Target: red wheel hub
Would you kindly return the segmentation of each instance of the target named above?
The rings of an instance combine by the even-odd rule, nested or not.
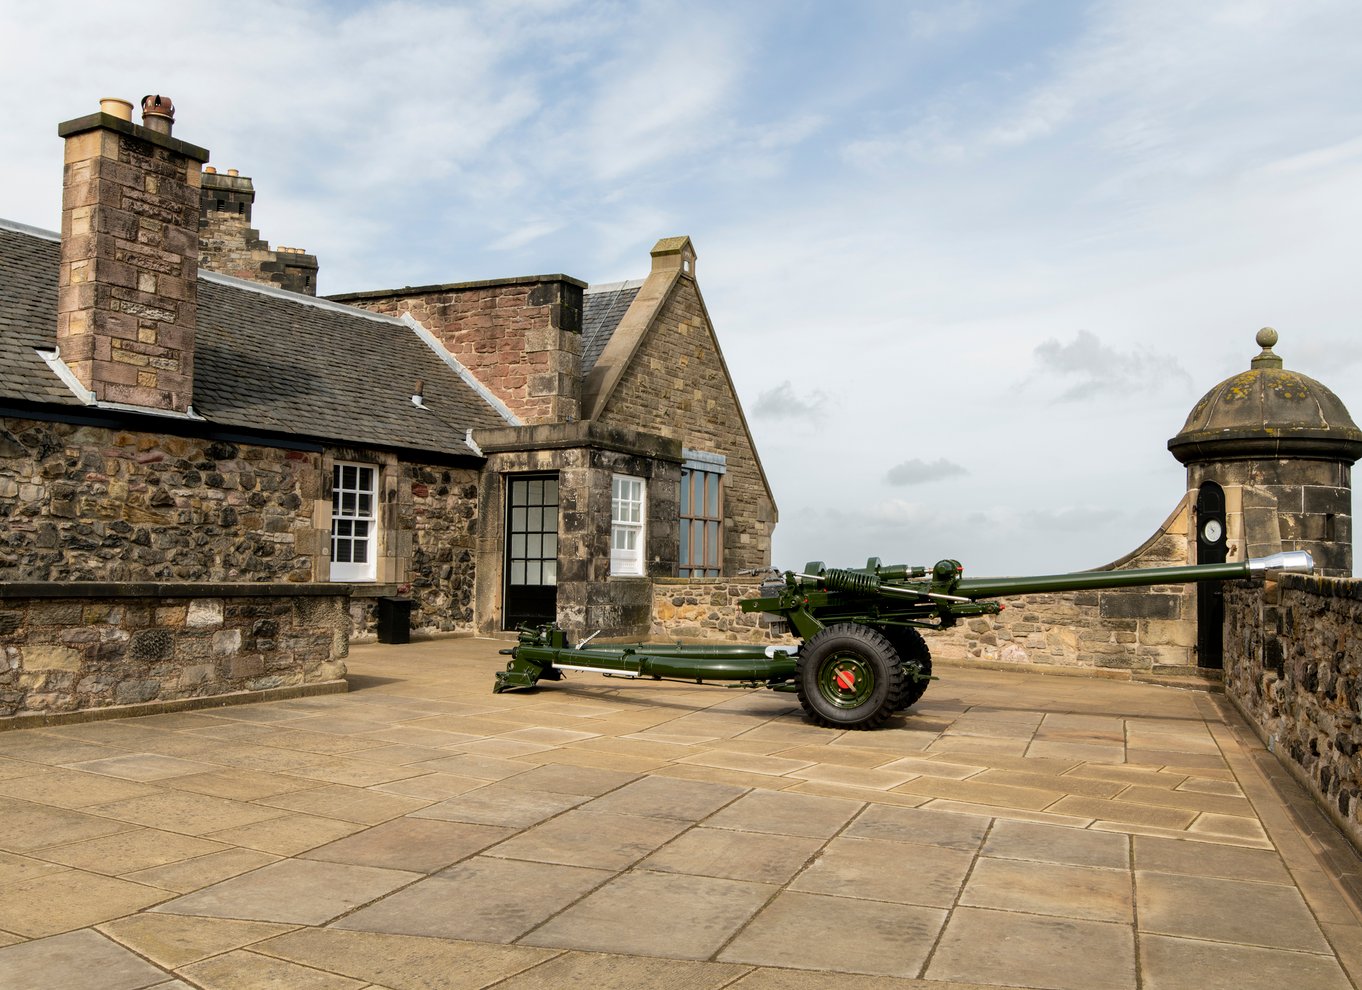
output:
[[[843,669],[837,672],[836,677],[836,682],[839,687],[844,690],[851,690],[855,685],[856,678],[852,671]]]

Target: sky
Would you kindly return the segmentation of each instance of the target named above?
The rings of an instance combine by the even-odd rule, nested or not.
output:
[[[656,239],[689,234],[698,252],[697,277],[780,509],[772,553],[778,567],[960,559],[972,575],[1045,573],[1099,566],[1136,548],[1158,528],[1184,493],[1186,473],[1165,448],[1200,395],[1250,364],[1259,327],[1275,326],[1285,367],[1319,379],[1362,416],[1359,249],[1362,213],[1362,6],[1350,0],[889,0],[690,0],[683,2],[262,0],[95,3],[0,0],[0,92],[11,94],[0,150],[0,217],[51,230],[60,226],[61,144],[55,124],[97,110],[99,97],[164,93],[176,102],[175,136],[210,149],[212,165],[253,177],[256,226],[270,242],[317,254],[321,294],[560,271],[595,284],[644,277]]]

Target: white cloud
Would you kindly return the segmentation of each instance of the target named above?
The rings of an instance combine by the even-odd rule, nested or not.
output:
[[[942,457],[929,463],[917,457],[897,464],[886,472],[885,479],[890,485],[901,486],[921,484],[967,474],[967,469]]]
[[[773,387],[760,393],[752,408],[753,416],[771,420],[816,419],[828,408],[828,397],[819,390],[807,391],[795,388],[788,379]]]
[[[1181,390],[1193,388],[1193,379],[1172,357],[1130,350],[1120,351],[1106,345],[1090,331],[1080,329],[1071,342],[1063,343],[1052,337],[1035,346],[1034,355],[1038,369],[1029,376],[1022,387],[1037,387],[1059,401],[1099,398],[1110,401],[1112,393],[1122,390],[1134,391],[1143,398],[1151,392],[1158,392],[1172,384]]]

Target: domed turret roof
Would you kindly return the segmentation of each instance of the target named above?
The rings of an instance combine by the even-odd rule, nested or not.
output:
[[[1196,403],[1179,434],[1167,442],[1171,452],[1184,465],[1194,462],[1265,457],[1307,458],[1355,462],[1362,456],[1362,434],[1339,398],[1328,388],[1310,377],[1284,369],[1282,359],[1271,350],[1278,340],[1278,333],[1270,327],[1259,330],[1256,339],[1263,351],[1251,361],[1251,369],[1221,381]]]

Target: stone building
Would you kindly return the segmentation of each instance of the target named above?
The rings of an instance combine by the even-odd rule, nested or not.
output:
[[[31,694],[53,708],[117,702],[114,691],[80,702],[75,684],[107,682],[131,633],[111,627],[63,656],[60,676],[25,665],[30,619],[18,599],[75,587],[117,603],[122,585],[137,590],[137,615],[188,616],[154,600],[221,599],[243,582],[284,601],[343,589],[359,633],[371,628],[376,598],[409,596],[416,631],[497,631],[552,618],[612,635],[646,635],[654,577],[727,573],[768,564],[775,506],[695,279],[695,251],[686,237],[660,241],[647,279],[597,290],[562,274],[356,294],[331,300],[285,289],[316,269],[267,248],[250,225],[250,180],[203,172],[209,152],[171,135],[172,106],[157,96],[138,125],[117,104],[58,126],[66,143],[61,235],[0,221],[0,577],[0,716],[24,709]],[[217,672],[150,671],[138,700],[279,686],[239,656],[278,649],[280,638],[246,624],[246,634],[213,638],[197,655],[235,643]]]
[[[281,246],[273,251],[255,228],[251,227],[255,193],[252,180],[231,168],[224,174],[206,165],[201,174],[200,220],[200,267],[217,273],[273,284],[290,291],[315,296],[318,265],[317,258],[299,248]]]

